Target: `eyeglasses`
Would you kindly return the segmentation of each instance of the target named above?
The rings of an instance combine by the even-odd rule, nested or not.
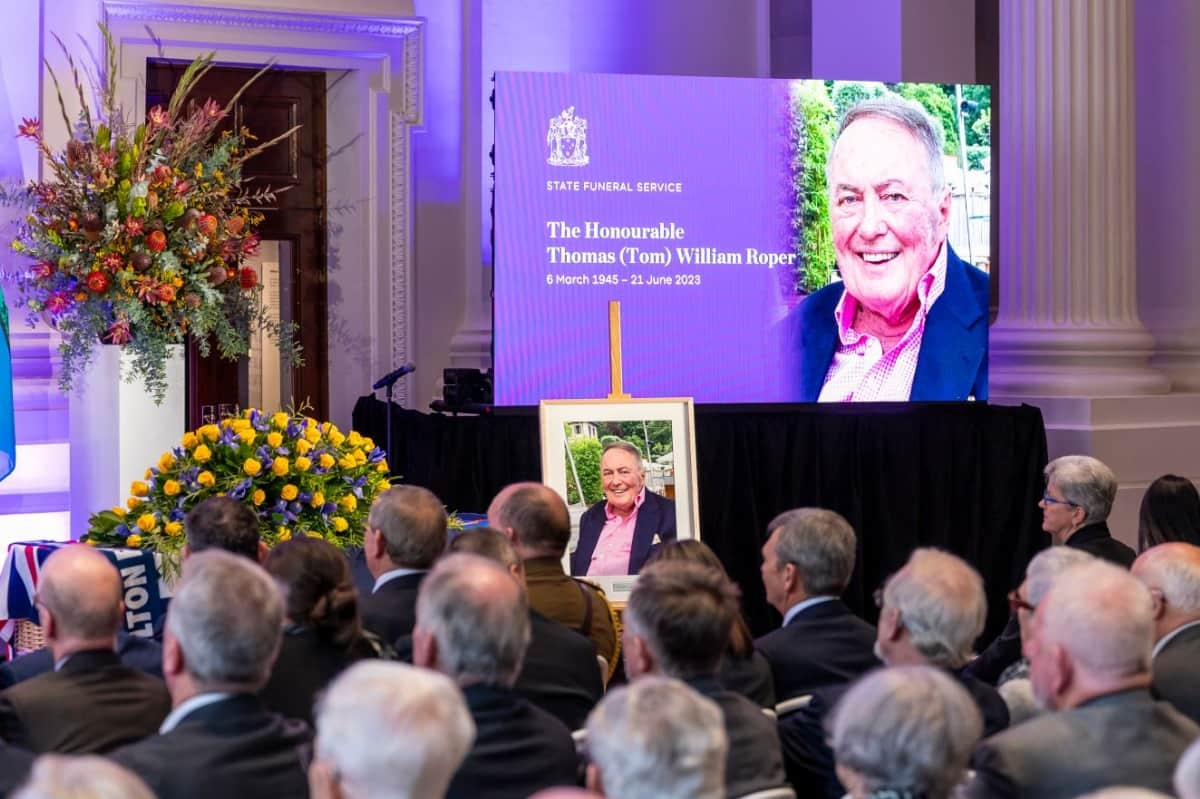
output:
[[[1035,606],[1031,604],[1021,597],[1018,590],[1014,589],[1008,593],[1007,598],[1011,613],[1015,615],[1021,610],[1032,612],[1036,610]]]
[[[874,591],[873,595],[873,599],[877,609],[883,609],[884,605],[884,596],[885,586],[881,586]]]
[[[1043,495],[1042,502],[1048,505],[1064,505],[1072,507],[1079,507],[1078,504],[1070,501],[1057,499],[1051,496],[1048,493]]]

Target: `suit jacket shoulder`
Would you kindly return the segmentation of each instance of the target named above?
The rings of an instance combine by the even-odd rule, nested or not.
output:
[[[581,729],[586,722],[587,716],[603,694],[603,679],[592,643],[583,636],[531,609],[531,640],[514,690],[537,706],[559,719],[570,730]]]
[[[1200,680],[1197,673],[1197,666],[1200,662],[1200,625],[1182,631],[1174,638],[1155,656],[1152,666],[1153,677],[1152,692],[1156,697],[1169,703],[1193,721],[1200,724]]]
[[[403,576],[389,580],[372,593],[362,598],[361,613],[363,628],[379,636],[383,641],[392,642],[412,633],[415,623],[415,609],[420,583],[424,578],[425,572]]]
[[[785,776],[779,738],[776,732],[774,720],[763,713],[759,707],[744,697],[720,687],[716,680],[694,680],[689,683],[697,691],[715,702],[721,710],[728,740],[728,748],[725,777],[727,795],[736,797],[784,785]]]
[[[613,611],[603,591],[587,581],[567,576],[557,564],[549,564],[549,559],[532,559],[526,563],[529,606],[551,619],[588,638],[592,643],[596,653],[606,659],[614,667],[618,644]]]
[[[850,681],[880,664],[874,655],[875,631],[871,625],[854,615],[839,598],[804,609],[789,624],[756,640],[755,645],[771,665],[776,695],[779,701],[810,693],[818,688]]]

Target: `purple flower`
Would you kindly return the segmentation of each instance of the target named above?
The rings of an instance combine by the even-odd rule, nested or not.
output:
[[[217,442],[221,445],[232,448],[236,448],[239,444],[240,440],[236,432],[231,428],[222,428]]]
[[[130,529],[127,525],[123,524],[119,524],[114,528],[114,533],[123,537],[127,537],[131,534]]]
[[[252,484],[252,479],[245,479],[233,487],[228,493],[228,497],[238,500],[244,499]]]
[[[386,454],[384,450],[376,446],[368,455],[368,463],[376,463],[384,459]]]
[[[331,515],[336,512],[337,507],[336,503],[330,502],[326,502],[321,509],[321,513],[326,516]]]

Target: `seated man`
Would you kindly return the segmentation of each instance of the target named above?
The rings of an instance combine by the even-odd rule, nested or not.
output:
[[[720,706],[728,744],[725,778],[727,794],[732,797],[784,786],[782,757],[774,722],[753,702],[720,686],[716,675],[738,611],[738,590],[720,573],[701,564],[663,561],[645,567],[632,592],[625,611],[624,652],[626,673],[632,682],[652,673],[679,679]]]
[[[288,721],[264,710],[256,694],[266,680],[280,644],[284,607],[277,585],[256,563],[215,549],[190,555],[169,610],[163,644],[163,671],[174,707],[156,735],[112,753],[112,759],[139,775],[160,799],[183,799],[224,796],[307,796],[307,784],[302,757],[312,738],[304,723]]]
[[[511,484],[499,492],[488,509],[488,524],[509,538],[524,563],[529,604],[543,615],[566,626],[591,640],[598,656],[604,658],[610,669],[615,668],[617,645],[615,618],[603,591],[591,584],[565,575],[562,563],[570,538],[570,519],[566,504],[558,494],[542,483]]]
[[[1069,569],[1060,576],[1034,612],[1030,638],[1023,647],[1030,662],[1032,684],[1038,701],[1051,711],[982,741],[971,762],[977,774],[971,787],[971,796],[1043,799],[1077,796],[1106,786],[1121,785],[1170,792],[1175,764],[1200,731],[1200,727],[1166,703],[1154,701],[1150,693],[1154,606],[1149,590],[1126,571],[1108,563],[1096,562]]]
[[[570,557],[572,575],[601,576],[637,574],[655,547],[663,542],[676,539],[676,509],[673,501],[645,488],[645,471],[640,450],[630,443],[618,440],[605,445],[600,461],[602,486],[605,498],[588,509],[580,518],[578,545]]]
[[[362,662],[342,673],[328,688],[318,708],[314,761],[308,771],[313,799],[368,799],[376,796],[392,799],[420,799],[443,796],[451,778],[471,746],[475,730],[460,691],[447,677],[402,663]]]
[[[0,693],[0,737],[10,743],[40,753],[103,753],[153,734],[170,710],[170,699],[163,681],[122,663],[115,650],[118,629],[124,622],[123,586],[119,572],[104,555],[90,548],[76,545],[57,550],[44,562],[37,597],[39,620],[57,668],[13,686]]]
[[[1152,653],[1152,692],[1157,698],[1165,700],[1194,721],[1200,724],[1200,672],[1196,669],[1200,661],[1200,547],[1181,542],[1171,542],[1156,546],[1142,553],[1134,563],[1132,573],[1150,589],[1155,605],[1155,643]]]
[[[575,784],[578,778],[578,761],[570,732],[563,723],[512,691],[530,638],[528,608],[523,591],[504,569],[495,563],[475,555],[456,553],[443,557],[422,584],[417,605],[417,623],[413,633],[413,663],[444,673],[461,687],[477,731],[473,746],[454,777],[446,794],[449,799],[522,799],[544,787]]]
[[[513,690],[556,717],[572,730],[582,729],[590,712],[604,693],[603,676],[590,641],[577,633],[529,608],[531,640]],[[523,564],[515,549],[504,535],[488,528],[463,531],[449,544],[448,551],[476,554],[494,561],[506,569],[524,590],[526,584]]]
[[[783,627],[759,638],[754,644],[771,665],[777,699],[781,701],[807,694],[820,687],[846,683],[879,664],[873,652],[875,629],[854,615],[839,597],[850,580],[855,564],[856,541],[853,529],[841,515],[825,509],[803,508],[786,512],[773,519],[767,527],[769,537],[763,548],[762,576],[768,602],[783,614]]]
[[[587,786],[610,799],[723,799],[726,795],[724,771],[728,747],[721,711],[717,705],[682,683],[665,677],[648,676],[628,686],[612,690],[590,715],[587,727],[587,744],[591,762],[587,768]]]

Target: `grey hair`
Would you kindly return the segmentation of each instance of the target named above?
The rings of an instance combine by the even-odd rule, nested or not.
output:
[[[963,778],[970,754],[983,733],[983,721],[978,707],[960,683],[936,667],[906,666],[876,670],[855,683],[837,704],[827,725],[837,763],[854,771],[863,781],[867,792],[884,787],[906,790],[929,799],[944,799]]]
[[[1093,675],[1109,677],[1126,677],[1148,672],[1154,640],[1153,602],[1148,587],[1124,569],[1096,559],[1089,563],[1067,570],[1060,575],[1042,601],[1035,616],[1039,645],[1056,644],[1066,650],[1076,667]]]
[[[442,558],[421,584],[416,609],[417,625],[433,635],[437,643],[439,667],[461,685],[478,682],[511,686],[519,674],[531,634],[527,599],[523,590],[499,564],[480,556],[466,553],[451,553]]]
[[[846,519],[834,511],[818,508],[800,508],[785,512],[775,517],[768,526],[768,534],[776,533],[775,553],[777,565],[780,570],[789,562],[795,566],[804,589],[810,595],[837,595],[842,593],[853,572],[856,555],[856,537],[853,529]]]
[[[897,610],[915,648],[932,664],[953,669],[962,667],[970,659],[974,642],[983,631],[987,606],[982,579],[976,570],[961,559],[949,553],[929,548],[919,548],[913,552],[904,568],[888,581],[884,593],[885,605]]]
[[[602,449],[601,457],[609,451],[614,449],[626,452],[635,458],[639,469],[643,474],[645,471],[643,460],[643,454],[640,449],[633,444],[622,439],[617,439],[606,444]]]
[[[1146,788],[1127,786],[1113,786],[1079,796],[1077,799],[1173,799],[1170,794],[1166,794]]]
[[[35,761],[27,781],[16,793],[12,794],[12,799],[154,799],[154,794],[140,778],[132,772],[108,759],[96,755],[76,756],[56,754],[44,754]]]
[[[356,799],[417,799],[443,795],[474,740],[476,729],[459,688],[445,675],[398,662],[360,661],[338,677],[326,691],[317,708],[315,754],[332,765],[341,776],[347,796]]]
[[[170,604],[165,628],[180,644],[188,673],[202,685],[257,689],[265,683],[280,645],[284,615],[282,596],[277,583],[258,565],[245,558],[221,550],[211,549],[189,556],[184,565],[183,575]]]
[[[1064,546],[1053,546],[1038,553],[1027,566],[1025,581],[1025,600],[1035,608],[1049,590],[1058,575],[1069,569],[1095,560],[1094,556],[1082,550]]]
[[[1179,760],[1174,773],[1173,780],[1175,791],[1181,799],[1200,799],[1200,738],[1189,746]]]
[[[586,727],[588,754],[599,770],[606,795],[623,799],[722,799],[725,795],[725,767],[728,745],[722,712],[717,705],[678,680],[651,675],[640,678],[627,686],[611,690],[589,716]]]
[[[389,557],[399,566],[418,569],[429,569],[445,548],[448,532],[448,517],[440,500],[427,489],[413,485],[397,485],[380,493],[369,509],[367,524],[383,535]]]
[[[1066,455],[1050,461],[1045,468],[1044,473],[1048,484],[1053,483],[1061,492],[1065,500],[1084,509],[1088,523],[1104,522],[1110,514],[1117,490],[1117,480],[1112,470],[1098,459],[1083,455]]]
[[[1177,612],[1191,614],[1200,613],[1200,548],[1180,542],[1170,542],[1171,553],[1158,553],[1151,550],[1157,557],[1148,556],[1141,560],[1134,572],[1144,582],[1160,591],[1168,607]],[[1177,556],[1178,552],[1182,547],[1190,556]]]
[[[944,150],[944,135],[941,124],[932,118],[921,104],[891,92],[882,95],[862,100],[850,108],[842,118],[830,154],[834,149],[843,132],[854,122],[860,119],[873,118],[884,119],[898,124],[910,133],[926,153],[932,192],[937,193],[944,189],[946,184],[942,159]],[[826,168],[827,184],[832,185],[830,170],[832,162],[830,157]]]

